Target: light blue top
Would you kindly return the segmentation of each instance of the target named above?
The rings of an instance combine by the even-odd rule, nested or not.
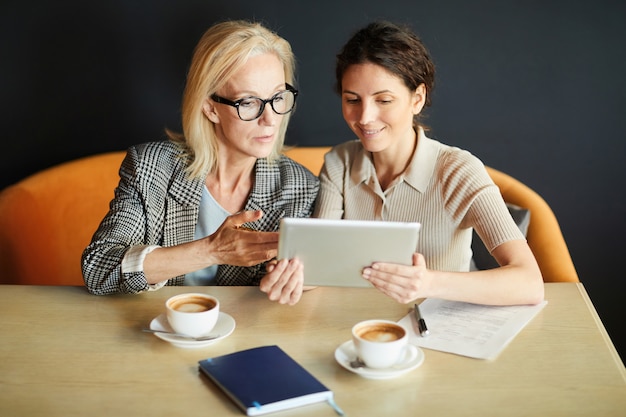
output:
[[[194,240],[200,239],[214,233],[218,228],[230,214],[216,201],[210,193],[205,185],[202,191],[202,195],[199,208],[199,215],[194,234]],[[215,285],[215,278],[217,271],[218,265],[212,265],[203,269],[186,274],[184,284],[190,286],[198,286]]]

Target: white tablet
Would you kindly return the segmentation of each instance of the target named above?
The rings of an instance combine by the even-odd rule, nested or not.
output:
[[[298,257],[304,263],[304,284],[314,286],[332,286],[365,287],[372,285],[361,276],[362,269],[376,261],[412,265],[412,254],[416,251],[421,223],[351,220],[334,220],[310,218],[285,218],[281,220],[278,250],[278,259]]]

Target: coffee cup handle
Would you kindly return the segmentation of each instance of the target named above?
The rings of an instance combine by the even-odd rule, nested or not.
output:
[[[401,355],[399,359],[393,367],[401,367],[411,362],[416,359],[418,351],[415,346],[411,344],[405,345]]]

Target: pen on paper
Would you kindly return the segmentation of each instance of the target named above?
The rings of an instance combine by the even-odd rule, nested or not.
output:
[[[419,332],[422,337],[425,337],[429,335],[429,331],[426,325],[425,321],[421,315],[418,304],[414,304],[414,312]]]

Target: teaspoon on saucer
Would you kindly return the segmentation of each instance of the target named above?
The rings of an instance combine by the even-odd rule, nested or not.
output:
[[[361,368],[366,366],[362,359],[361,359],[357,356],[354,360],[350,361],[349,364],[352,368]]]
[[[141,331],[152,333],[156,333],[167,334],[167,335],[185,339],[199,341],[205,341],[215,339],[220,337],[220,335],[211,335],[196,337],[190,336],[188,335],[171,332],[164,330],[158,330],[145,328]]]

